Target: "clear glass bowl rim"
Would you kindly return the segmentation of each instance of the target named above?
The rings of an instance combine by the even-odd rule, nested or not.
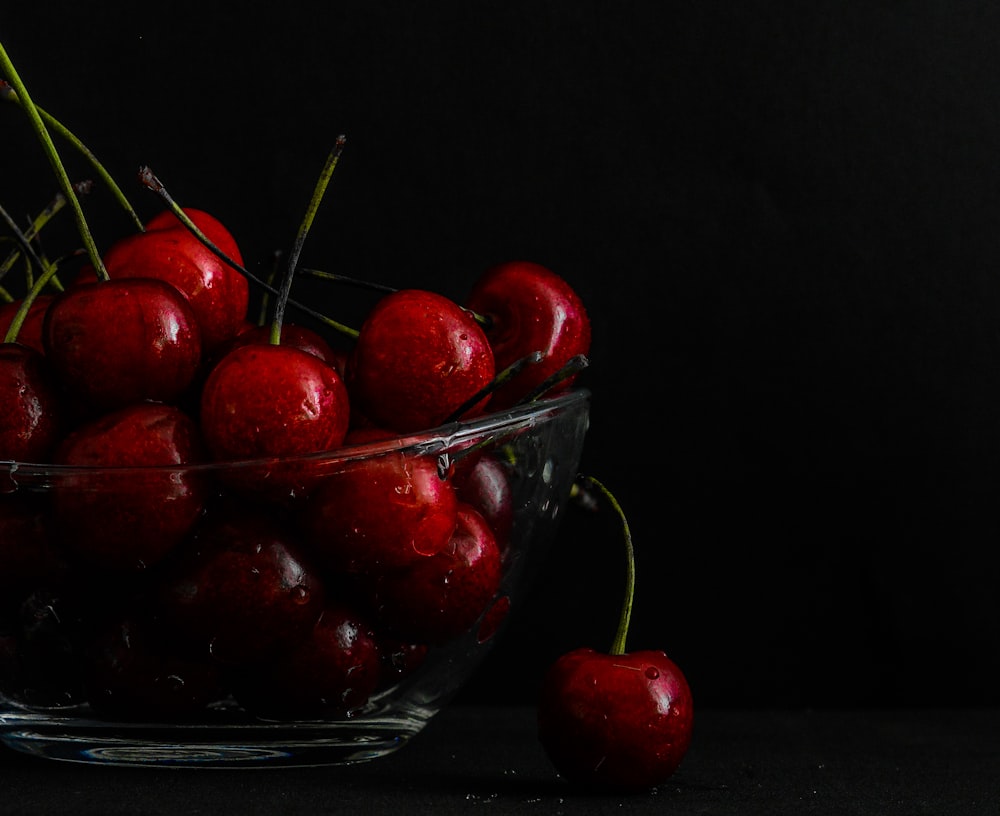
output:
[[[575,388],[555,395],[541,398],[533,402],[416,432],[395,435],[385,439],[348,444],[331,450],[288,456],[277,456],[240,460],[216,460],[188,463],[138,466],[98,467],[0,460],[0,474],[15,480],[46,476],[98,476],[105,473],[120,475],[128,473],[166,473],[229,472],[234,470],[265,467],[270,464],[346,463],[390,453],[401,453],[411,455],[427,455],[491,437],[502,437],[543,423],[560,415],[566,411],[589,403],[591,396],[589,389]]]

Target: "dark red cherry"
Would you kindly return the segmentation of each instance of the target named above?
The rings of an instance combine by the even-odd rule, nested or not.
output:
[[[17,608],[27,595],[38,586],[49,583],[59,584],[70,569],[63,553],[49,539],[48,505],[39,497],[19,492],[12,494],[0,494],[0,614]]]
[[[447,298],[432,292],[410,289],[387,294],[375,305],[362,325],[348,367],[349,388],[361,411],[375,424],[399,432],[408,432],[431,428],[441,424],[491,382],[495,374],[493,353],[484,333],[472,315]],[[486,398],[464,414],[470,416],[482,411],[486,403]]]
[[[347,432],[350,408],[347,390],[335,369],[314,355],[291,346],[268,344],[252,344],[237,348],[221,359],[206,379],[201,398],[201,426],[213,459],[225,461],[322,452],[340,447]]]
[[[514,519],[514,499],[509,474],[509,468],[493,453],[487,452],[480,455],[470,455],[469,467],[464,467],[465,461],[461,460],[454,476],[456,492],[459,498],[476,509],[490,525],[501,551],[506,551]]]
[[[337,571],[370,574],[408,566],[446,548],[457,524],[458,502],[450,482],[440,477],[435,457],[395,451],[382,455],[347,462],[339,472],[326,476],[310,498],[301,519],[309,546],[327,566]]]
[[[199,327],[189,304],[176,288],[161,280],[134,278],[74,285],[56,297],[47,310],[43,330],[45,353],[58,377],[71,393],[96,409],[104,411],[145,400],[171,403],[177,401],[193,382],[200,364],[202,347]]]
[[[84,663],[84,684],[87,700],[98,713],[119,719],[148,721],[177,719],[194,715],[222,694],[223,674],[220,666],[204,657],[187,653],[179,644],[163,636],[149,620],[141,617],[127,617],[109,624],[97,634]]]
[[[44,353],[44,346],[42,338],[42,329],[46,310],[55,296],[51,294],[43,294],[37,296],[28,308],[27,314],[17,334],[17,342]],[[21,305],[20,300],[0,305],[0,341],[4,337]]]
[[[52,453],[61,432],[63,408],[53,373],[47,360],[41,352],[19,343],[0,343],[0,459],[37,463],[50,462]]]
[[[169,571],[157,596],[161,620],[195,648],[200,648],[222,664],[239,664],[269,659],[309,635],[325,605],[323,582],[295,538],[270,516],[249,506],[227,506],[208,515],[193,538],[169,565]]]
[[[674,773],[688,750],[692,734],[693,710],[691,692],[683,673],[662,651],[640,651],[624,654],[604,653],[585,648],[566,653],[551,666],[543,679],[538,708],[538,731],[540,741],[557,771],[569,782],[595,788],[638,790],[660,785]]]
[[[501,557],[493,533],[481,515],[468,505],[459,504],[457,528],[445,549],[431,556],[421,558],[407,569],[395,571],[379,576],[375,584],[373,604],[379,619],[394,632],[406,638],[432,644],[443,643],[468,631],[489,606],[499,591],[501,576]]]
[[[591,340],[591,324],[583,303],[567,281],[548,268],[528,261],[514,261],[501,264],[490,269],[476,282],[466,302],[467,307],[490,321],[486,330],[496,361],[497,370],[502,370],[534,352],[542,353],[542,361],[525,368],[517,375],[497,389],[491,400],[491,408],[498,409],[511,406],[544,380],[557,372],[573,358],[588,353]],[[559,389],[568,388],[574,380],[572,376],[560,382]]]
[[[332,603],[324,609],[319,620],[308,635],[294,643],[289,650],[264,664],[251,667],[237,674],[234,683],[234,694],[237,700],[253,714],[266,718],[284,719],[349,715],[364,706],[380,683],[381,659],[377,642],[363,616],[344,604]]]
[[[186,537],[201,515],[207,499],[207,486],[204,475],[184,467],[204,460],[205,455],[196,422],[177,407],[155,403],[137,403],[102,416],[76,429],[59,445],[54,461],[75,468],[53,474],[53,507],[60,543],[90,564],[104,568],[133,571],[145,569],[159,562]]]
[[[149,220],[145,232],[133,234],[113,244],[102,259],[111,279],[140,278],[158,278],[170,283],[188,299],[200,328],[205,348],[211,350],[236,336],[246,316],[249,302],[248,280],[242,274],[217,256],[180,222],[172,212],[166,211]],[[204,211],[189,209],[186,213],[205,235],[233,260],[242,265],[242,258],[235,240],[219,221]]]

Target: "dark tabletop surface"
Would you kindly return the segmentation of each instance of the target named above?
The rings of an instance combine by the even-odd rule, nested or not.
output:
[[[807,711],[699,711],[692,745],[682,766],[667,784],[651,791],[628,795],[583,793],[572,789],[554,773],[536,739],[532,709],[525,707],[477,707],[460,705],[442,712],[424,732],[391,756],[353,766],[263,770],[165,770],[97,767],[48,760],[0,750],[0,814],[64,813],[89,815],[199,814],[454,813],[615,814],[843,814],[965,816],[1000,813],[1000,710]]]

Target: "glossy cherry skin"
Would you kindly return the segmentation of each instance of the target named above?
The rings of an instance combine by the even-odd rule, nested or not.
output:
[[[84,665],[84,687],[88,702],[101,714],[127,720],[176,719],[194,714],[219,697],[223,686],[223,672],[219,665],[205,658],[189,654],[178,644],[163,636],[149,620],[140,616],[133,616],[114,621],[99,632],[89,647]]]
[[[303,512],[301,522],[309,545],[325,565],[334,571],[369,575],[408,566],[447,547],[458,520],[458,501],[450,483],[439,476],[435,458],[427,456],[390,452],[384,455],[347,462],[339,472],[326,476],[316,489]]]
[[[350,408],[346,387],[335,369],[312,354],[290,346],[266,344],[251,344],[237,348],[221,359],[206,379],[201,398],[201,426],[213,459],[225,461],[312,453],[333,450],[341,445],[348,429]]]
[[[42,329],[46,310],[55,296],[50,294],[44,294],[36,297],[29,307],[28,311],[15,340],[44,354],[44,345],[42,339]],[[0,306],[0,341],[4,337],[21,305],[21,301],[15,301]]]
[[[380,683],[381,659],[377,641],[364,617],[344,603],[330,603],[311,632],[273,660],[250,668],[236,675],[234,681],[234,694],[237,700],[253,714],[266,718],[282,719],[346,715],[364,706]]]
[[[408,289],[389,294],[377,302],[362,324],[348,367],[348,383],[362,413],[376,425],[399,432],[425,430],[439,425],[493,380],[495,372],[493,353],[485,335],[472,315],[444,296],[423,290]],[[463,416],[468,417],[482,411],[487,401],[483,400]]]
[[[108,413],[76,429],[60,445],[54,458],[57,464],[99,469],[91,473],[73,470],[53,475],[53,507],[60,543],[89,564],[106,569],[136,571],[152,567],[183,541],[199,519],[207,501],[207,486],[204,475],[183,466],[204,461],[205,455],[197,423],[177,407],[155,403],[139,403]]]
[[[140,278],[159,278],[173,285],[188,299],[199,326],[205,348],[211,350],[236,336],[246,316],[249,303],[249,288],[247,279],[203,244],[167,210],[148,221],[145,232],[133,234],[113,244],[102,259],[111,279]],[[236,241],[219,221],[203,211],[190,209],[185,212],[211,241],[238,263],[243,263]]]
[[[325,588],[321,578],[297,540],[270,516],[247,506],[228,506],[209,514],[185,548],[177,553],[168,566],[161,588],[156,593],[160,620],[181,638],[222,664],[237,665],[269,659],[308,635],[325,607]]]
[[[491,529],[479,513],[468,505],[460,504],[458,510],[458,524],[446,548],[438,553],[420,559],[407,569],[394,571],[380,576],[375,583],[373,606],[379,619],[393,632],[415,641],[433,644],[441,644],[468,631],[489,606],[499,590],[501,578],[501,556]]]
[[[48,362],[41,352],[19,343],[0,343],[0,459],[37,463],[50,462],[52,452],[59,438],[63,426],[61,397]]]
[[[200,329],[189,304],[176,288],[161,280],[134,278],[74,285],[56,297],[47,310],[43,330],[45,353],[58,377],[71,393],[98,411],[106,411],[144,400],[172,403],[177,401],[194,381],[200,365],[202,349]]]
[[[690,689],[682,672],[662,651],[646,650],[617,656],[588,649],[578,649],[561,656],[544,675],[538,706],[538,733],[541,744],[560,775],[572,784],[605,789],[638,790],[653,787],[666,781],[679,766],[689,747],[693,723],[693,705]]]
[[[494,353],[497,369],[502,370],[534,352],[541,352],[543,360],[529,366],[495,391],[490,408],[497,409],[509,407],[576,356],[589,354],[591,339],[591,322],[582,301],[565,279],[541,264],[525,261],[511,261],[491,268],[477,280],[466,301],[467,307],[491,321],[486,333]],[[568,377],[554,391],[569,387],[576,377]]]

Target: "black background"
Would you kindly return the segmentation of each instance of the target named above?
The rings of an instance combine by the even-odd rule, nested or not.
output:
[[[595,340],[584,382],[593,392],[592,422],[582,468],[609,485],[630,515],[639,571],[630,648],[664,648],[685,670],[701,706],[963,705],[1000,703],[1000,614],[996,590],[1000,376],[1000,59],[995,48],[1000,9],[990,2],[622,2],[547,0],[494,2],[206,3],[52,3],[6,3],[0,21],[0,37],[37,104],[55,114],[98,154],[146,216],[161,205],[132,181],[139,165],[149,165],[181,204],[209,209],[232,228],[250,265],[265,271],[275,249],[289,249],[324,159],[340,132],[349,141],[305,250],[307,263],[393,285],[432,288],[461,300],[478,274],[496,261],[524,257],[548,265],[572,282],[590,308]],[[570,512],[530,598],[465,695],[480,702],[529,701],[547,661],[574,645],[610,646],[624,582],[620,533],[614,519]],[[16,107],[0,108],[0,203],[17,215],[37,212],[56,189],[42,154]],[[130,226],[100,188],[86,202],[102,247]],[[356,325],[359,306],[330,299],[319,306]]]

